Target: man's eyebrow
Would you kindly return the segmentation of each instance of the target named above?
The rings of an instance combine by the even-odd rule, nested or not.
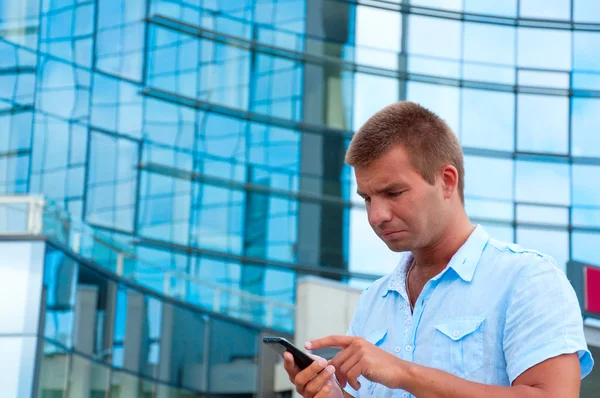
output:
[[[382,188],[376,190],[377,193],[382,193],[400,189],[402,189],[406,188],[406,185],[403,183],[392,183],[387,185]]]

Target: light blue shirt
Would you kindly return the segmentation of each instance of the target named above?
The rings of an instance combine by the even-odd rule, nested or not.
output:
[[[347,334],[360,336],[401,359],[446,371],[467,380],[498,386],[510,386],[514,380],[526,370],[547,359],[566,353],[578,353],[582,378],[589,374],[594,363],[586,344],[580,307],[572,286],[552,258],[543,254],[490,238],[481,226],[477,226],[467,241],[453,257],[445,270],[426,283],[411,314],[405,287],[406,271],[413,259],[411,254],[406,255],[392,274],[380,279],[363,292]],[[358,393],[348,385],[345,389],[351,395],[361,397],[410,397],[404,390],[393,390],[365,379],[360,376],[361,387]]]

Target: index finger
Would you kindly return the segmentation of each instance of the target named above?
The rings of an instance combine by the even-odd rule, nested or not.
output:
[[[335,347],[343,349],[349,346],[356,337],[355,336],[335,335],[332,335],[321,338],[305,343],[305,348],[309,350],[314,350],[329,347]]]

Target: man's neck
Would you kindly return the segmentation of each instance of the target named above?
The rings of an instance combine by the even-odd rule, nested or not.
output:
[[[451,221],[445,231],[430,246],[412,251],[415,261],[415,266],[430,275],[434,270],[436,274],[442,271],[447,265],[456,252],[461,248],[471,235],[475,228],[466,215],[456,220]]]

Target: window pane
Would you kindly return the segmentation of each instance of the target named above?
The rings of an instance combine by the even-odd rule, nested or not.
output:
[[[519,28],[518,33],[518,65],[522,67],[526,67],[546,69],[556,69],[568,71],[571,67],[571,32],[548,29],[526,28]]]
[[[569,259],[569,233],[565,230],[557,231],[540,229],[519,227],[517,230],[517,243],[527,249],[535,250],[553,257],[560,268],[564,271],[566,270],[566,264]]]
[[[502,200],[480,199],[468,196],[465,196],[465,208],[469,217],[479,220],[484,220],[505,221],[512,222],[514,218],[514,207],[512,201]]]
[[[597,23],[600,22],[600,3],[596,0],[572,0],[574,4],[573,7],[573,19],[577,22],[593,22]]]
[[[569,213],[567,208],[551,207],[528,205],[524,205],[518,204],[516,210],[517,218],[517,222],[530,223],[561,225],[568,225],[569,221]]]
[[[446,121],[450,128],[458,135],[459,105],[459,89],[455,87],[438,84],[432,84],[409,81],[407,91],[407,100],[418,103],[434,112],[439,116]]]
[[[87,188],[87,220],[92,223],[113,228],[129,231],[133,231],[133,222],[137,183],[138,143],[127,139],[120,138],[93,131],[90,146],[89,174]]]
[[[401,258],[401,254],[390,251],[383,241],[378,237],[369,224],[366,209],[362,208],[353,208],[350,210],[349,253],[349,270],[352,272],[360,272],[378,275],[386,274],[392,271],[398,264]]]
[[[519,5],[520,17],[542,19],[557,19],[566,20],[570,19],[570,0],[520,0]]]
[[[572,155],[579,156],[600,157],[600,99],[584,98],[573,98],[572,103]]]
[[[600,58],[597,56],[600,52],[600,33],[584,32],[574,32],[574,52],[573,69],[584,71],[600,71]]]
[[[397,79],[390,78],[360,73],[356,73],[355,78],[353,126],[354,130],[358,130],[371,116],[383,108],[399,100],[399,83]]]
[[[600,174],[600,166],[574,164],[572,172],[573,176],[573,205],[590,206],[595,206],[600,207],[600,182],[599,178]]]
[[[512,17],[516,17],[517,13],[517,0],[488,1],[474,0],[464,0],[464,11],[470,13],[494,15]]]
[[[454,11],[462,11],[462,0],[411,0],[411,5],[431,8],[440,9],[444,9]]]
[[[241,254],[243,237],[243,220],[245,196],[244,192],[203,184],[194,186],[193,198],[194,212],[193,243],[199,247]]]
[[[398,12],[363,6],[356,6],[356,16],[355,39],[356,43],[355,54],[355,62],[359,64],[363,64],[392,69],[396,69],[398,64],[398,54],[401,50],[401,39],[402,33],[401,28],[402,14]],[[380,40],[384,36],[387,40]]]
[[[514,163],[512,159],[506,159],[479,157],[466,155],[464,159],[465,163],[465,196],[481,199],[502,199],[512,201],[513,197],[513,171]]]
[[[517,163],[516,197],[517,201],[546,204],[570,205],[570,189],[569,164],[543,162],[545,161],[529,161],[519,160]]]
[[[555,96],[547,96],[527,94],[520,94],[518,97],[518,150],[528,152],[553,153],[568,153],[568,129],[569,115],[568,98]]]
[[[583,262],[592,265],[600,266],[600,260],[598,256],[598,247],[600,247],[600,233],[585,232],[573,231],[572,236],[572,260]]]
[[[547,87],[556,88],[569,89],[570,83],[569,74],[565,72],[546,72],[526,70],[518,70],[518,85],[521,86]]]
[[[477,23],[465,22],[464,27],[464,61],[488,62],[496,64],[509,65],[515,65],[515,27],[500,26],[483,23]]]
[[[457,21],[447,20],[441,18],[409,15],[408,51],[411,55],[415,54],[424,55],[441,58],[460,59],[461,41],[461,23]]]
[[[514,151],[514,120],[515,98],[513,93],[498,92],[489,90],[462,89],[462,115],[460,135],[461,144],[465,146],[497,150]]]

